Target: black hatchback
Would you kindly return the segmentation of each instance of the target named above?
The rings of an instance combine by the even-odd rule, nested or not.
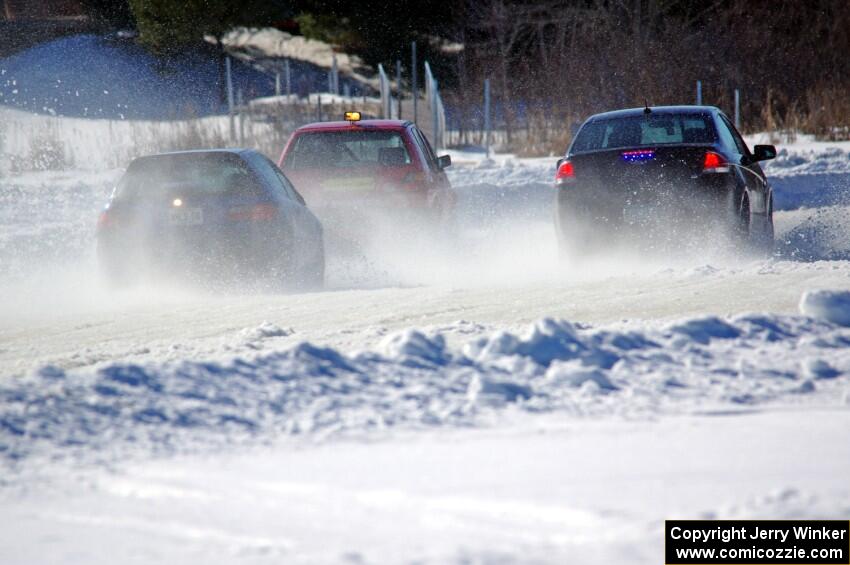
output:
[[[206,276],[207,281],[231,281],[261,283],[263,287],[322,286],[325,265],[322,227],[285,175],[267,158],[255,151],[238,149],[175,152],[143,157],[134,160],[123,175],[99,220],[97,234],[98,254],[101,266],[113,283],[128,284],[147,274]]]
[[[556,176],[556,226],[562,251],[577,252],[617,236],[641,234],[658,228],[667,234],[715,223],[729,227],[738,240],[762,249],[772,248],[773,239],[773,192],[758,162],[776,157],[776,149],[770,145],[756,145],[751,151],[726,115],[714,106],[670,106],[638,108],[597,114],[586,120],[576,134],[564,158],[558,161]]]

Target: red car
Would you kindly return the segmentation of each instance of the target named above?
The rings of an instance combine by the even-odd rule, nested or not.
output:
[[[293,133],[281,155],[278,165],[321,217],[323,211],[358,208],[367,212],[379,207],[381,211],[418,212],[431,219],[445,220],[451,216],[455,201],[455,196],[444,169],[452,164],[449,155],[437,157],[423,133],[412,122],[397,120],[360,120],[360,112],[346,112],[346,121],[312,123],[301,127]]]

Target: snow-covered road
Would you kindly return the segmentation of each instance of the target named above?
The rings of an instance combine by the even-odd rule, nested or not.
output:
[[[15,313],[0,325],[0,363],[3,375],[22,375],[47,364],[65,369],[96,366],[109,361],[144,362],[148,360],[210,359],[253,353],[257,349],[275,350],[307,341],[348,351],[374,347],[388,334],[410,327],[445,332],[449,340],[461,343],[499,329],[517,330],[542,317],[553,317],[597,325],[626,321],[672,320],[709,314],[732,315],[750,312],[795,313],[804,290],[850,288],[850,262],[784,262],[747,264],[737,267],[658,268],[648,273],[624,273],[572,281],[568,276],[514,285],[473,287],[439,285],[416,287],[332,291],[294,295],[200,295],[178,290],[169,294],[140,292],[62,304],[59,296],[53,304],[43,296],[9,305]]]
[[[729,257],[699,242],[678,257],[649,257],[626,251],[575,265],[558,263],[552,224],[552,160],[500,158],[489,165],[474,154],[456,154],[452,179],[461,196],[462,253],[449,255],[444,248],[382,249],[380,258],[330,258],[328,291],[293,295],[267,295],[157,286],[122,292],[110,291],[98,277],[93,256],[94,219],[121,171],[40,173],[5,179],[0,194],[4,201],[0,239],[0,288],[4,297],[0,319],[0,376],[22,375],[49,363],[61,368],[90,367],[104,362],[219,358],[294,345],[306,341],[350,351],[376,345],[387,333],[411,327],[447,331],[448,339],[462,342],[497,329],[517,330],[544,316],[597,325],[628,320],[665,320],[709,314],[731,315],[749,312],[794,313],[805,289],[850,288],[850,160],[847,153],[810,143],[780,154],[775,181],[781,201],[797,202],[802,194],[817,194],[831,205],[810,208],[797,206],[776,212],[777,256],[770,260]],[[276,326],[271,336],[263,327]]]
[[[625,251],[578,264],[557,264],[551,220],[551,160],[482,159],[458,153],[451,179],[460,192],[463,227],[459,249],[392,249],[366,263],[333,257],[326,292],[274,295],[165,287],[110,292],[94,273],[92,224],[119,171],[42,173],[0,179],[0,557],[2,563],[214,562],[361,563],[466,563],[661,562],[664,517],[841,517],[850,513],[850,431],[850,329],[836,323],[850,306],[813,294],[801,310],[801,298],[807,290],[850,290],[850,160],[847,147],[804,141],[781,152],[770,173],[777,190],[777,255],[770,259],[741,258],[708,248],[653,258]]]
[[[839,412],[801,411],[668,418],[658,422],[564,420],[555,418],[516,419],[499,429],[410,434],[380,442],[340,442],[308,447],[293,445],[235,455],[168,459],[127,466],[119,472],[97,471],[60,477],[31,491],[4,496],[0,519],[0,560],[4,563],[288,563],[292,564],[355,563],[501,564],[508,563],[594,563],[663,564],[663,519],[668,518],[838,518],[850,514],[850,492],[846,479],[850,448],[847,438],[850,411]]]

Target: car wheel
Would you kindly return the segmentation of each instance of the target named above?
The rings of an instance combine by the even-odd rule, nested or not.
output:
[[[118,259],[105,253],[98,251],[98,270],[108,286],[113,289],[121,289],[131,286],[132,279],[124,260]]]
[[[773,251],[775,234],[773,219],[773,203],[771,197],[768,207],[768,212],[764,215],[751,216],[750,223],[750,242],[753,250],[760,254],[770,255]]]
[[[585,259],[604,252],[608,246],[609,238],[599,226],[592,226],[581,223],[575,223],[565,228],[561,226],[558,239],[559,260],[564,263]]]
[[[116,290],[124,289],[131,285],[131,279],[124,270],[114,265],[102,265],[100,271],[109,288]]]
[[[320,242],[317,247],[317,250],[309,264],[305,268],[302,278],[305,288],[313,290],[319,290],[324,287],[325,279],[325,256],[323,244]]]
[[[749,238],[751,219],[749,200],[748,194],[744,191],[736,214],[734,229],[736,237],[739,241],[747,242]]]
[[[287,292],[297,285],[298,269],[298,250],[292,236],[294,230],[287,224],[281,224],[269,239],[270,241],[279,242],[279,246],[268,249],[268,254],[263,262],[257,264],[257,275],[259,284],[258,288],[262,291],[275,292]]]

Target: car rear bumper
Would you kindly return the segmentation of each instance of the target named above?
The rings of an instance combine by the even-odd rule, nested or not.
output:
[[[180,276],[184,274],[229,277],[255,276],[277,269],[288,252],[292,242],[288,242],[277,227],[267,226],[260,230],[247,227],[231,228],[222,233],[211,233],[206,230],[172,230],[155,234],[139,234],[116,232],[99,234],[97,249],[100,264],[108,271],[131,275],[155,274]]]
[[[418,189],[394,188],[395,189],[375,190],[364,192],[320,191],[308,192],[307,198],[312,210],[331,210],[336,209],[359,213],[367,213],[371,210],[377,210],[396,211],[410,209],[418,210],[430,208],[430,204],[427,191]]]
[[[667,182],[637,185],[617,185],[611,186],[576,183],[557,186],[556,205],[559,222],[564,225],[580,221],[601,221],[613,226],[630,225],[635,217],[650,216],[655,212],[668,217],[680,218],[695,222],[716,219],[726,212],[730,195],[734,190],[734,184],[728,176],[718,174]]]

